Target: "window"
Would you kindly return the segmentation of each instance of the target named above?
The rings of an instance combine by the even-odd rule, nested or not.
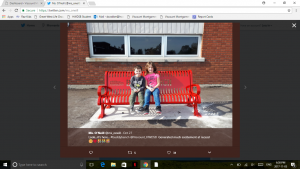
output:
[[[129,40],[130,46],[130,55],[162,55],[162,51],[161,47],[162,41],[162,37],[146,36],[130,36]]]
[[[167,39],[167,55],[190,55],[197,56],[198,52],[198,46],[199,38],[197,37],[176,37],[168,36]]]
[[[125,42],[125,36],[115,35],[102,35],[100,36],[89,36],[89,40],[90,52],[92,57],[101,57],[116,56],[120,57],[121,56],[126,56]]]
[[[124,37],[122,36],[93,36],[92,38],[93,48],[93,52],[94,54],[105,55],[105,54],[114,55],[120,54],[121,55],[125,55],[124,42]]]
[[[89,35],[90,49],[90,58],[104,58],[113,61],[124,61],[123,57],[127,58],[127,61],[131,59],[144,59],[146,60],[151,58],[165,60],[172,59],[177,59],[182,58],[195,60],[197,58],[204,61],[204,58],[201,58],[201,45],[202,35]],[[117,59],[115,58],[120,58],[121,60]],[[89,60],[89,58],[86,59]]]

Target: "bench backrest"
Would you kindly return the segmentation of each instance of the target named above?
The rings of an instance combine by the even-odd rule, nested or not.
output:
[[[187,70],[183,71],[158,71],[160,78],[161,84],[159,88],[161,93],[165,94],[172,93],[187,93],[192,89],[190,88],[189,87],[186,91],[186,87],[192,84],[192,74],[191,70]],[[113,90],[108,92],[111,92],[114,94],[130,94],[131,90],[129,84],[130,86],[130,78],[134,75],[134,71],[106,71],[105,74],[105,85],[111,88]],[[143,71],[142,75],[144,76],[145,72]]]

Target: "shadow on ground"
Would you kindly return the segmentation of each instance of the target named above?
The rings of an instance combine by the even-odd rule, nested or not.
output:
[[[155,120],[157,119],[141,121],[136,120],[128,121],[113,121],[91,122],[89,120],[95,113],[100,107],[96,104],[98,98],[96,89],[80,90],[68,90],[68,128],[78,128],[82,127],[91,128],[183,128],[232,128],[232,88],[201,88],[201,94],[202,104],[198,105],[202,118],[196,119],[177,119],[169,120],[163,119]],[[181,114],[180,110],[176,113]]]
[[[224,116],[228,113],[232,114],[232,101],[224,101],[222,102],[206,102],[199,105],[198,104],[198,109],[201,115],[204,116]],[[151,125],[159,125],[167,127],[169,127],[173,124],[177,125],[179,127],[188,127],[188,122],[194,120],[188,119],[178,119],[180,120],[172,119],[174,120],[166,119],[160,119],[158,120],[147,120],[147,122]],[[178,115],[179,114],[182,112],[178,111]]]
[[[198,106],[198,110],[199,110],[202,116],[222,116],[226,114],[227,113],[232,113],[232,101],[226,101],[222,102],[207,102],[203,103]]]
[[[175,120],[176,119],[172,120],[165,120],[161,119],[163,120],[147,120],[148,123],[152,125],[161,125],[167,127],[169,127],[173,125],[171,124],[175,124],[181,127],[188,127],[187,124],[187,123],[189,120],[190,119]]]

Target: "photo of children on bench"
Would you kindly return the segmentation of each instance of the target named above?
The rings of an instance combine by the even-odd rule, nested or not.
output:
[[[228,23],[172,22],[114,22],[94,22],[90,23],[71,23],[68,29],[68,128],[193,128],[232,128],[232,76],[232,31],[233,23]]]
[[[110,105],[126,105],[130,103],[130,111],[135,115],[134,104],[135,97],[137,94],[139,98],[139,102],[136,101],[136,104],[141,104],[137,112],[143,112],[143,115],[149,115],[150,111],[149,110],[150,103],[155,105],[155,111],[153,111],[153,114],[161,115],[161,104],[186,104],[186,105],[194,108],[194,115],[198,117],[202,117],[199,113],[197,104],[201,104],[200,91],[200,86],[197,84],[191,84],[192,71],[157,71],[155,64],[150,61],[145,65],[146,71],[142,73],[145,77],[141,75],[141,67],[138,65],[136,66],[134,71],[135,75],[131,77],[129,85],[131,89],[130,93],[127,82],[132,74],[132,72],[107,72],[107,77],[105,78],[107,82],[108,86],[99,86],[98,90],[98,94],[101,93],[101,89],[105,89],[105,93],[99,95],[98,101],[98,105],[101,105],[101,112],[98,118],[105,118],[105,108]],[[194,93],[191,89],[193,87],[197,87],[197,93]],[[135,86],[141,87],[137,90]],[[147,88],[145,91],[145,96],[144,93],[144,89]],[[117,86],[115,81],[118,81]],[[163,83],[161,86],[161,81]]]

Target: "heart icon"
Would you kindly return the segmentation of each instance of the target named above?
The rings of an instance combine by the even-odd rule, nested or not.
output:
[[[93,154],[93,151],[89,151],[89,154]]]

